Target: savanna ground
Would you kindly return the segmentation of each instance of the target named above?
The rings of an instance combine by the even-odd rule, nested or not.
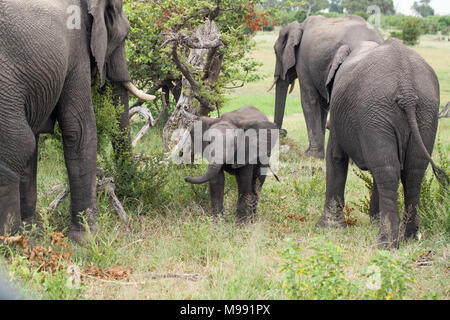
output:
[[[286,276],[280,270],[284,259],[279,255],[289,244],[307,248],[318,236],[343,248],[343,258],[349,262],[345,269],[346,278],[356,280],[378,252],[376,245],[378,229],[370,224],[368,215],[357,206],[370,194],[364,183],[356,174],[360,171],[354,166],[350,167],[346,191],[346,199],[353,225],[341,230],[321,230],[314,227],[322,211],[325,193],[325,161],[303,157],[303,151],[308,147],[306,128],[300,105],[298,81],[296,91],[288,98],[284,125],[289,135],[281,142],[290,146],[290,151],[280,155],[279,182],[269,176],[263,188],[256,222],[245,226],[237,226],[233,223],[237,191],[234,177],[226,176],[225,216],[222,221],[213,221],[208,214],[209,202],[207,185],[194,186],[184,183],[183,176],[200,174],[206,168],[176,165],[162,166],[158,179],[162,179],[160,189],[156,190],[155,201],[164,197],[164,204],[146,205],[139,199],[130,198],[123,200],[129,210],[131,232],[127,232],[107,199],[102,195],[98,196],[100,234],[98,242],[91,241],[83,246],[70,243],[66,250],[72,252],[72,262],[82,270],[92,266],[105,270],[109,268],[131,269],[130,280],[111,280],[93,277],[83,277],[81,289],[69,289],[66,284],[68,275],[64,269],[53,275],[49,273],[42,275],[30,268],[17,249],[2,249],[8,252],[7,272],[20,281],[27,297],[51,299],[289,299],[282,286]],[[446,200],[435,222],[429,221],[428,228],[423,228],[421,241],[402,242],[399,250],[389,253],[395,258],[407,255],[412,264],[411,276],[416,280],[411,289],[407,291],[406,298],[413,299],[433,298],[450,299],[450,259],[449,236],[444,225],[449,223],[449,208]],[[40,155],[38,181],[38,208],[44,230],[33,241],[48,243],[48,235],[54,231],[67,232],[69,205],[68,198],[52,214],[44,210],[54,198],[46,193],[51,186],[67,181],[62,152],[52,144],[44,142]],[[261,72],[264,79],[233,91],[228,98],[223,113],[248,105],[254,105],[272,118],[274,105],[274,92],[265,92],[272,80],[275,58],[272,50],[278,32],[265,32],[256,34],[253,58],[262,63]],[[441,105],[450,100],[450,42],[435,41],[432,37],[424,36],[419,46],[415,48],[437,72],[441,87]],[[156,128],[139,142],[135,151],[151,155],[161,151],[161,128]],[[448,156],[450,148],[450,119],[440,121],[438,135],[441,153]],[[150,273],[193,273],[202,276],[196,281],[177,278],[162,278],[154,279],[137,276]],[[430,264],[419,266],[413,260],[431,250]],[[135,120],[133,131],[137,132],[140,122]],[[436,148],[433,157],[440,162]],[[431,169],[426,173],[431,177]]]

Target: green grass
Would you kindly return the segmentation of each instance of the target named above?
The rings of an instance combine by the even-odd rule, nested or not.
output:
[[[133,275],[140,275],[150,272],[159,273],[195,273],[202,276],[198,281],[170,278],[151,279],[140,276],[131,276],[130,281],[108,281],[85,277],[82,288],[74,291],[63,286],[64,273],[43,279],[26,271],[26,265],[17,254],[9,257],[8,271],[26,287],[27,296],[54,299],[289,299],[283,288],[284,274],[279,272],[283,262],[280,253],[285,250],[287,237],[294,244],[305,248],[311,245],[313,238],[320,237],[345,249],[343,258],[350,262],[345,271],[347,279],[357,279],[364,269],[379,252],[376,246],[378,229],[370,224],[368,215],[355,209],[351,214],[356,220],[355,225],[341,230],[318,230],[314,226],[320,216],[325,196],[325,161],[302,157],[308,143],[305,124],[300,107],[298,87],[288,100],[285,126],[290,135],[281,142],[290,146],[291,152],[281,155],[280,182],[269,176],[263,188],[256,223],[238,227],[233,221],[236,207],[236,184],[233,177],[226,175],[225,219],[215,222],[209,215],[207,186],[191,186],[182,181],[184,176],[201,172],[202,168],[175,166],[164,172],[166,184],[156,198],[164,196],[171,200],[160,206],[156,203],[143,203],[142,199],[128,198],[124,202],[129,210],[131,233],[127,231],[115,213],[111,204],[103,195],[98,195],[100,233],[98,242],[91,242],[84,246],[69,244],[73,262],[83,270],[90,264],[105,269],[112,267],[130,268]],[[431,230],[423,230],[421,241],[402,242],[399,250],[390,253],[395,258],[406,255],[413,259],[430,250],[434,253],[431,265],[412,268],[416,283],[406,296],[412,300],[436,296],[441,299],[450,299],[449,250],[450,241],[443,225]],[[51,215],[44,210],[56,195],[48,196],[45,192],[53,185],[67,181],[62,151],[49,140],[41,143],[38,182],[38,204],[44,224],[44,235],[56,229],[66,233],[69,220],[69,199],[64,200],[61,206]],[[266,93],[266,89],[271,83],[274,62],[273,45],[277,34],[273,33],[258,33],[256,40],[258,44],[253,54],[255,58],[264,63],[262,71],[266,77],[261,81],[231,92],[223,113],[249,104],[254,105],[269,115],[273,115],[274,93]],[[440,78],[443,98],[449,100],[449,46],[440,42],[426,40],[416,48],[437,70]],[[369,195],[363,183],[355,174],[355,167],[351,165],[347,182],[346,203],[357,202]],[[161,128],[155,128],[139,142],[136,152],[152,155],[161,150]],[[444,154],[450,151],[450,120],[441,120],[438,134]],[[134,132],[138,130],[139,121],[135,121]],[[449,214],[449,208],[444,208],[443,212]],[[43,241],[39,235],[34,241]]]

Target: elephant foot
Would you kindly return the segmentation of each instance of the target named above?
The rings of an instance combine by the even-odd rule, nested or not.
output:
[[[392,239],[391,237],[381,236],[380,236],[378,240],[378,248],[381,250],[387,250],[398,249],[399,247],[399,243],[398,239]]]
[[[99,231],[99,227],[98,226],[96,216],[97,218],[97,211],[92,209],[86,209],[85,212],[78,215],[76,221],[71,223],[72,225],[69,231],[68,236],[69,240],[82,244],[86,243],[90,236],[91,237],[95,238]],[[87,228],[79,222],[84,220],[87,224]]]
[[[315,226],[319,228],[344,228],[348,226],[342,216],[340,218],[336,217],[331,217],[331,216],[324,213],[316,224]]]
[[[305,154],[306,157],[310,157],[320,159],[324,159],[325,157],[325,153],[323,147],[322,149],[310,148],[312,147],[308,148]]]
[[[372,225],[379,226],[380,222],[380,215],[378,214],[374,214],[376,215],[370,215],[370,222]]]
[[[97,225],[92,225],[94,226],[90,226],[89,231],[82,227],[78,227],[72,226],[68,233],[68,239],[73,242],[75,242],[79,244],[85,244],[89,239],[91,237],[95,238],[99,231],[99,229]]]

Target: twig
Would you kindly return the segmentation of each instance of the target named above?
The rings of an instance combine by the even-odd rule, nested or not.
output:
[[[205,277],[199,274],[189,273],[182,274],[174,273],[158,273],[148,272],[146,273],[130,275],[131,277],[148,278],[154,279],[165,278],[174,278],[185,279],[195,281],[197,281]]]

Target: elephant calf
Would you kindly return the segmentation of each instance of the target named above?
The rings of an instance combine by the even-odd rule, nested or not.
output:
[[[260,191],[264,183],[267,170],[270,170],[269,163],[271,152],[278,139],[278,133],[277,126],[269,120],[264,114],[254,107],[249,106],[227,113],[218,118],[200,117],[199,120],[191,131],[192,150],[193,154],[201,150],[203,156],[209,160],[209,168],[203,176],[195,178],[187,177],[185,181],[194,184],[201,184],[209,181],[212,211],[214,215],[223,213],[224,185],[224,171],[236,176],[239,192],[236,217],[238,223],[246,222],[255,215]],[[200,148],[195,148],[196,144]]]
[[[448,177],[434,163],[430,155],[433,149],[438,123],[439,93],[439,84],[435,72],[416,52],[406,47],[397,39],[390,39],[380,44],[373,42],[364,42],[353,50],[344,45],[337,51],[327,79],[327,88],[331,101],[331,107],[329,124],[330,134],[326,157],[327,170],[326,179],[326,199],[323,214],[317,224],[318,227],[342,227],[346,225],[341,214],[344,204],[344,190],[347,176],[349,157],[361,170],[370,170],[374,180],[370,208],[371,221],[379,224],[379,248],[399,248],[399,226],[400,222],[397,205],[397,192],[399,180],[403,183],[405,197],[404,238],[413,238],[417,236],[420,223],[417,207],[420,202],[421,185],[428,163],[432,165],[435,175],[442,184],[448,184]]]

